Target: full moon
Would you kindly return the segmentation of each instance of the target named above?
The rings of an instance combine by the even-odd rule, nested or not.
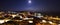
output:
[[[29,0],[28,3],[31,3],[31,0]]]

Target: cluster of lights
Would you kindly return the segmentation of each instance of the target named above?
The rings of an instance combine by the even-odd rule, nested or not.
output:
[[[42,20],[43,23],[47,23],[47,22],[46,20]],[[50,24],[53,24],[53,22],[49,21],[48,21]]]
[[[24,18],[24,20],[27,20],[32,19],[34,18]]]
[[[41,16],[41,13],[37,13],[37,17],[40,18],[44,16]]]
[[[2,24],[2,23],[10,21],[11,20],[0,20],[0,24]]]

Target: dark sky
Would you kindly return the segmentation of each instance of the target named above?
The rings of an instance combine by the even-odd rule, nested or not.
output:
[[[57,13],[60,12],[60,1],[58,0],[30,0],[33,2],[30,4],[29,5],[28,0],[0,0],[0,10],[9,11],[32,11],[45,12],[50,12],[48,13],[53,12]]]

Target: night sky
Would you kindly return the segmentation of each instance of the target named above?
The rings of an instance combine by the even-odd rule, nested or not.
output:
[[[41,12],[52,13],[56,14],[57,12],[59,15],[60,11],[60,1],[58,0],[31,0],[31,3],[28,3],[29,0],[0,0],[0,11],[3,11],[1,10],[6,11],[34,11]]]

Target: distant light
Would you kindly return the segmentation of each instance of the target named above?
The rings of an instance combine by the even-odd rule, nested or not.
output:
[[[60,25],[59,23],[58,25]]]
[[[42,13],[37,13],[37,17],[39,18],[44,17],[40,14]]]
[[[49,22],[50,24],[54,24],[50,21]]]
[[[4,23],[4,20],[0,20],[0,24]]]
[[[34,18],[30,18],[28,19],[32,19]]]
[[[21,15],[20,18],[23,18]]]
[[[29,0],[28,3],[31,3],[31,0]]]
[[[5,20],[5,22],[11,21],[9,20]]]
[[[46,20],[42,20],[42,22],[46,23]]]
[[[14,17],[17,15],[12,15],[14,19]]]
[[[29,23],[33,23],[33,21],[29,21]]]
[[[28,20],[30,18],[24,18],[24,20]]]
[[[24,18],[24,20],[27,20],[32,19],[34,18]]]
[[[38,13],[39,16],[41,16],[41,13]]]
[[[36,16],[39,18],[44,17],[42,16]]]

